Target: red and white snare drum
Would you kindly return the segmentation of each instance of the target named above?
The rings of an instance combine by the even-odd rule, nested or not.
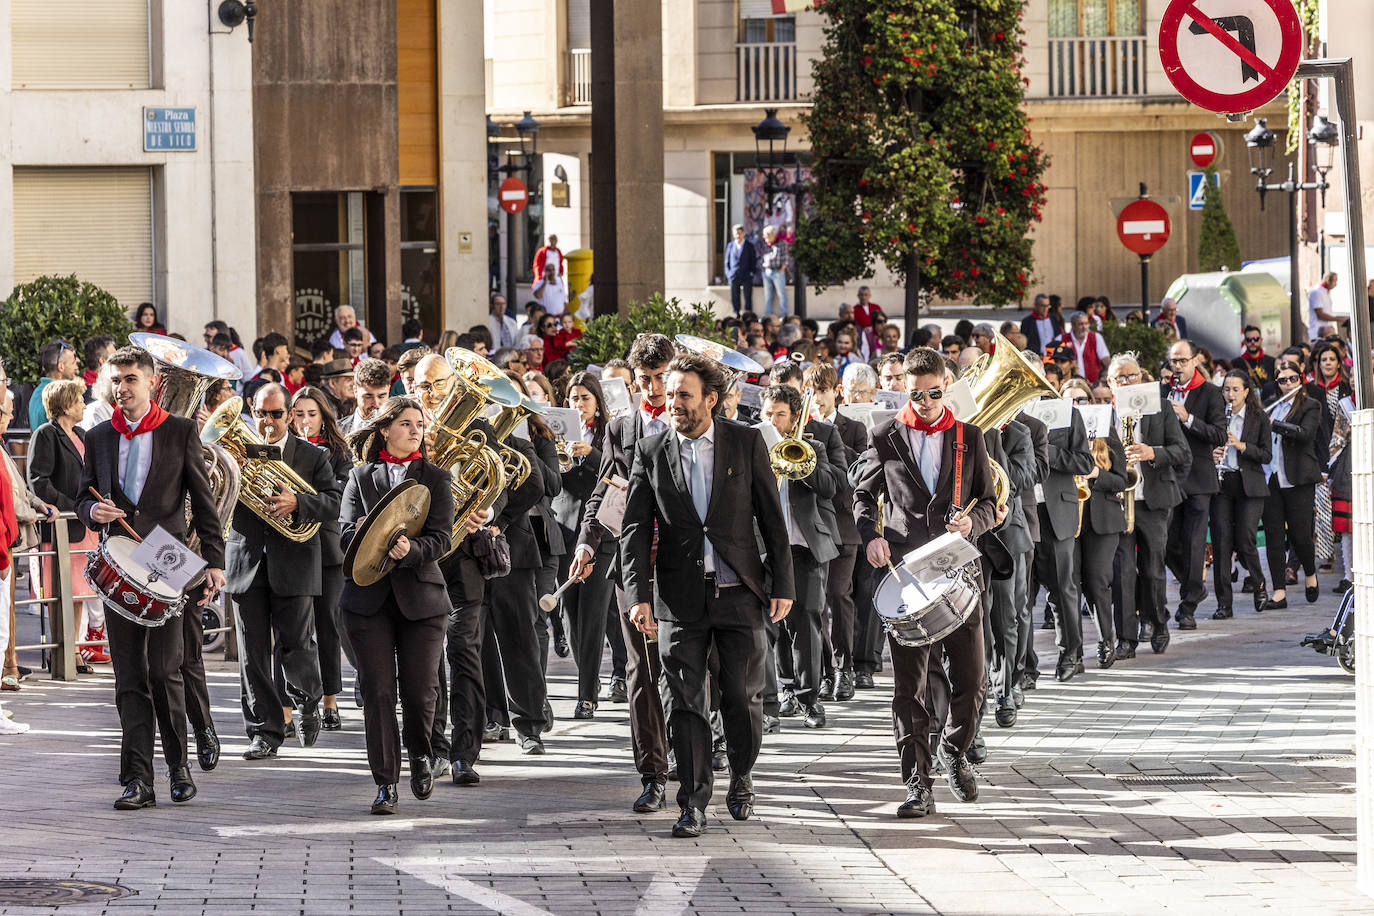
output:
[[[138,543],[124,536],[113,535],[104,539],[88,556],[84,577],[109,609],[132,621],[148,627],[160,626],[182,613],[186,600],[185,596],[169,587],[167,583],[150,579],[150,571],[131,558]]]

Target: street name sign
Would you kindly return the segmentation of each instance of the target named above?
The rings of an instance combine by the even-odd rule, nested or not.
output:
[[[1159,52],[1165,75],[1180,94],[1200,107],[1222,114],[1238,114],[1255,110],[1276,98],[1290,83],[1302,58],[1303,30],[1291,0],[1172,0],[1162,16],[1159,34]]]
[[[144,152],[194,152],[196,148],[196,112],[194,107],[173,108],[157,107],[143,107]]]

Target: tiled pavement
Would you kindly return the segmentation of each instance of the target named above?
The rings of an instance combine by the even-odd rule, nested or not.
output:
[[[211,672],[217,719],[228,742],[221,767],[197,778],[201,795],[189,805],[173,806],[161,781],[159,808],[134,814],[115,813],[118,732],[108,671],[70,685],[34,680],[4,699],[34,733],[0,741],[0,783],[7,827],[0,828],[0,878],[71,879],[118,884],[135,894],[110,901],[62,906],[61,914],[409,913],[610,914],[729,913],[1374,913],[1354,887],[1353,681],[1330,660],[1296,646],[1301,635],[1327,623],[1336,603],[1328,594],[1318,605],[1217,623],[1204,608],[1197,633],[1177,634],[1166,656],[1145,655],[1063,685],[1042,679],[1015,729],[1001,730],[986,720],[990,751],[977,804],[960,805],[937,783],[938,817],[912,823],[892,816],[902,795],[890,740],[884,679],[850,704],[829,704],[830,728],[809,733],[794,720],[766,742],[756,775],[760,803],[755,820],[737,825],[718,803],[700,841],[673,840],[668,832],[676,812],[640,817],[627,810],[637,788],[628,753],[625,707],[605,703],[591,723],[560,719],[543,758],[521,757],[510,742],[491,747],[481,764],[482,786],[462,790],[445,781],[427,803],[415,801],[403,785],[400,816],[373,819],[358,711],[345,703],[346,727],[308,752],[289,744],[278,760],[252,765],[241,760],[234,668],[214,662]],[[572,665],[554,659],[554,707],[560,717],[572,714]],[[0,914],[55,913],[51,908],[0,904]],[[1053,658],[1052,633],[1037,633],[1042,657]]]

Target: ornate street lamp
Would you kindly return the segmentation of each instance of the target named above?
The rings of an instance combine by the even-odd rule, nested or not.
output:
[[[778,194],[791,194],[794,198],[793,216],[795,229],[799,222],[806,190],[802,180],[800,158],[793,154],[795,172],[791,183],[787,179],[787,140],[791,129],[777,117],[778,108],[765,108],[765,118],[752,128],[756,146],[756,168],[763,172],[763,189],[765,197],[765,212],[771,214],[774,210],[774,197]],[[805,275],[794,259],[794,310],[797,316],[806,317]]]

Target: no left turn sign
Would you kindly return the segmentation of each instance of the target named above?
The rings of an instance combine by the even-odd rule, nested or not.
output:
[[[1158,47],[1165,75],[1181,95],[1196,105],[1218,113],[1231,114],[1253,111],[1277,97],[1290,83],[1302,58],[1303,30],[1291,0],[1173,0],[1161,19]]]

